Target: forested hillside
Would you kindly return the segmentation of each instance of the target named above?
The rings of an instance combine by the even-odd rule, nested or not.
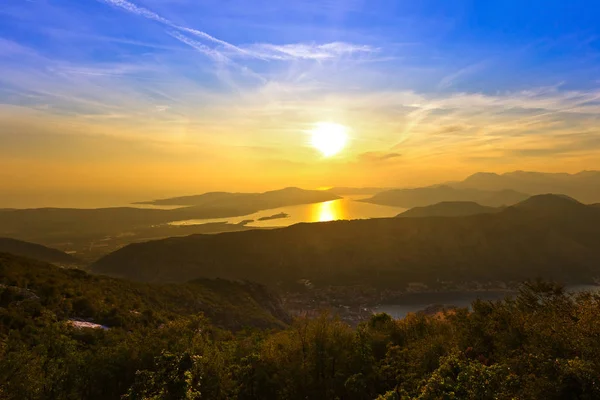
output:
[[[363,284],[381,287],[390,286],[397,288],[409,282],[422,282],[433,284],[439,281],[517,281],[539,277],[574,283],[592,282],[600,273],[600,209],[579,203],[572,199],[555,195],[540,195],[497,213],[450,218],[392,218],[295,225],[287,228],[264,231],[251,231],[211,235],[198,235],[130,245],[103,258],[92,266],[93,271],[137,280],[154,282],[185,281],[201,277],[218,277],[230,279],[251,279],[270,284],[289,284],[305,278],[317,284]]]
[[[107,278],[95,278],[77,271],[52,271],[44,278],[47,266],[33,266],[2,256],[0,273],[4,284],[0,290],[0,398],[11,400],[82,399],[98,400],[125,399],[296,400],[447,399],[498,400],[521,399],[597,399],[600,395],[600,345],[598,341],[600,296],[584,293],[572,297],[557,285],[538,283],[524,286],[516,299],[497,302],[474,302],[472,312],[462,309],[430,316],[418,314],[396,321],[380,313],[354,329],[327,315],[314,319],[297,319],[288,327],[276,330],[245,330],[234,333],[217,328],[208,320],[197,314],[189,302],[193,285],[173,296],[169,290],[136,284],[116,283],[117,290],[106,292]],[[102,313],[93,310],[109,302],[130,311],[130,316],[119,315],[119,309],[103,323],[111,324],[109,329],[76,328],[63,319],[67,314],[93,315],[100,321]],[[206,312],[219,305],[205,305]],[[133,307],[141,311],[140,316],[131,312]]]
[[[43,316],[59,322],[73,319],[89,321],[112,328],[129,329],[136,326],[156,326],[177,318],[204,313],[217,325],[231,329],[240,329],[246,326],[265,327],[282,327],[287,317],[281,307],[279,298],[263,286],[255,283],[202,279],[183,284],[145,284],[89,274],[81,270],[61,268],[41,262],[0,253],[0,281],[2,293],[2,309],[5,327],[22,327],[29,322],[17,318],[13,320],[10,310],[13,305],[23,305],[22,300],[32,300],[26,307],[31,316]]]

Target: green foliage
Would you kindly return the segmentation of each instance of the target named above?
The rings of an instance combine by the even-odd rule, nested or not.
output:
[[[497,302],[475,302],[471,311],[462,309],[435,316],[412,315],[397,321],[382,313],[374,316],[354,329],[326,314],[314,319],[298,318],[288,325],[264,323],[274,317],[272,304],[259,315],[270,315],[257,326],[279,329],[224,329],[220,321],[239,321],[239,312],[257,313],[255,306],[237,311],[227,306],[266,303],[268,296],[256,287],[219,281],[177,285],[146,285],[110,279],[6,258],[0,264],[0,371],[0,399],[217,399],[351,400],[464,399],[600,399],[600,319],[600,296],[588,293],[569,295],[560,286],[539,282],[527,284],[516,298]],[[110,329],[75,329],[67,319],[86,316],[107,324]],[[197,306],[199,299],[208,312],[206,317],[199,314]],[[211,319],[211,306],[226,315]]]
[[[198,360],[199,356],[193,356],[186,352],[178,355],[167,352],[163,352],[160,356],[155,358],[154,370],[150,371],[146,370],[137,372],[135,382],[128,392],[123,398],[127,400],[192,400],[201,399],[200,384],[201,386],[202,375]]]

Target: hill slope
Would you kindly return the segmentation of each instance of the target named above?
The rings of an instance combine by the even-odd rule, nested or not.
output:
[[[267,327],[280,327],[288,317],[281,307],[279,298],[263,286],[255,283],[203,279],[184,284],[144,284],[102,276],[91,275],[81,270],[61,268],[48,264],[11,255],[0,252],[0,290],[9,290],[16,295],[25,295],[38,300],[41,307],[56,315],[57,320],[86,319],[102,325],[124,327],[152,323],[160,324],[164,320],[185,316],[192,316],[202,312],[218,326],[236,329],[246,326]],[[4,296],[1,301],[7,301],[10,297]]]
[[[395,206],[408,208],[426,206],[443,202],[462,202],[466,201],[475,202],[485,206],[497,207],[511,205],[524,200],[529,197],[528,195],[510,190],[491,191],[474,189],[460,189],[445,185],[410,189],[398,189],[390,190],[379,193],[368,199],[362,200],[366,202],[383,205]]]
[[[62,265],[69,265],[78,264],[80,261],[74,257],[64,252],[37,244],[31,243],[10,238],[0,238],[0,252],[5,253],[9,253],[15,255],[29,258],[50,263]]]
[[[421,218],[426,217],[455,217],[500,212],[501,208],[490,207],[479,205],[477,202],[443,202],[428,206],[412,208],[396,216],[401,218],[410,217],[417,217]]]
[[[469,280],[519,280],[541,276],[571,282],[589,282],[600,273],[600,210],[555,195],[552,202],[543,196],[537,196],[518,206],[510,207],[498,213],[452,218],[398,218],[333,222],[312,224],[300,224],[281,229],[191,236],[130,245],[107,256],[92,265],[93,271],[145,281],[184,281],[200,277],[247,278],[272,284],[289,284],[304,277],[318,284],[370,284],[380,286],[396,286],[415,281],[434,283],[438,280],[464,281]]]

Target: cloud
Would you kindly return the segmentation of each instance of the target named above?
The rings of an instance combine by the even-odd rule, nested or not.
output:
[[[178,25],[154,12],[125,0],[98,0],[123,9],[131,13],[156,21],[171,27],[194,35],[223,46],[225,48],[239,52],[246,55],[246,51],[234,45],[220,39],[214,37],[205,32],[195,29]]]
[[[461,131],[465,129],[466,129],[466,127],[462,125],[450,125],[442,127],[441,127],[438,132],[440,134],[449,134]]]
[[[596,153],[600,147],[600,136],[595,132],[585,132],[583,133],[573,133],[560,135],[556,135],[551,143],[546,143],[545,146],[537,142],[533,143],[525,143],[521,148],[504,148],[505,155],[511,156],[539,158],[556,157],[562,157],[575,154]]]
[[[401,157],[402,155],[396,152],[386,152],[372,151],[370,152],[366,152],[359,155],[358,157],[360,161],[369,162],[382,162]]]
[[[211,48],[199,42],[194,41],[175,31],[168,31],[169,35],[193,47],[217,61],[222,61],[225,57],[220,51],[226,51],[230,57],[237,57],[254,58],[266,60],[293,60],[298,59],[321,60],[336,58],[342,56],[362,53],[366,54],[376,52],[375,48],[365,45],[358,45],[342,42],[334,42],[321,44],[303,43],[276,45],[267,43],[257,43],[243,48],[213,36],[205,32],[189,27],[176,24],[170,20],[161,16],[154,12],[143,7],[138,6],[126,0],[98,0],[151,20],[156,21],[176,30],[190,34],[218,45],[220,49]]]
[[[293,60],[297,59],[318,60],[325,60],[347,55],[361,54],[368,54],[378,51],[374,48],[366,45],[357,45],[341,42],[334,42],[324,44],[298,43],[294,44],[278,45],[263,43],[255,44],[248,47],[249,51],[257,57],[272,60]]]
[[[460,69],[457,71],[442,78],[438,85],[438,89],[447,89],[454,85],[457,81],[464,77],[475,73],[480,71],[486,67],[489,63],[489,61],[484,61],[472,64]]]
[[[206,55],[215,61],[222,62],[229,62],[230,60],[226,56],[219,52],[207,46],[200,42],[191,39],[185,36],[178,32],[174,31],[169,31],[168,34],[174,38],[185,44]]]

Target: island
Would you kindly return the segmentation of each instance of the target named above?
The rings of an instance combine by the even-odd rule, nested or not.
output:
[[[269,216],[258,218],[258,221],[266,221],[270,220],[287,218],[291,215],[288,214],[283,212]]]

